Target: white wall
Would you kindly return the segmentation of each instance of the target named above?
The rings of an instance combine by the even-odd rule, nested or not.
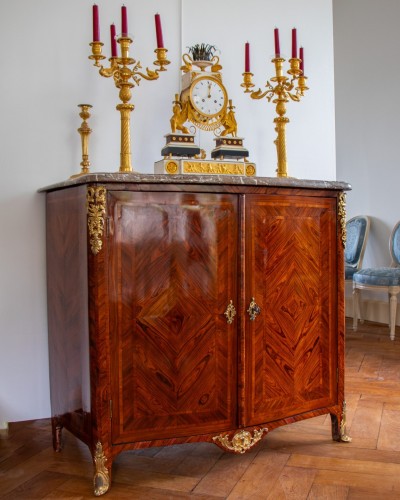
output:
[[[237,1],[230,3],[212,0],[184,0],[183,48],[203,40],[220,48],[224,78],[236,109],[238,124],[238,134],[245,137],[245,144],[251,154],[251,160],[256,162],[259,176],[276,176],[276,150],[273,142],[276,136],[273,125],[275,106],[270,102],[253,100],[244,94],[240,85],[244,68],[244,42],[249,41],[251,49],[251,67],[255,89],[264,87],[267,80],[273,76],[273,29],[278,26],[280,33],[280,46],[282,54],[289,60],[291,53],[291,29],[296,26],[298,35],[298,44],[305,46],[305,67],[310,89],[300,103],[289,102],[286,113],[290,120],[287,129],[288,173],[293,177],[315,179],[336,179],[333,98],[333,72],[332,55],[333,49],[331,0],[308,0],[304,1],[288,0],[284,3],[256,0]]]
[[[334,24],[337,161],[337,176],[352,184],[353,189],[347,197],[347,218],[360,214],[371,216],[371,229],[364,260],[364,267],[390,266],[390,258],[388,241],[391,230],[400,217],[399,193],[400,177],[400,163],[398,154],[400,102],[398,91],[400,76],[400,67],[397,61],[400,44],[400,32],[397,25],[400,15],[400,2],[396,0],[333,0]],[[386,323],[388,319],[388,304],[386,295],[363,292],[366,319]],[[347,314],[352,316],[351,297],[348,302]],[[351,289],[346,294],[351,296]]]
[[[50,416],[48,372],[45,273],[45,227],[44,196],[36,192],[38,188],[60,181],[79,171],[81,158],[78,103],[92,103],[90,154],[91,171],[117,171],[119,164],[119,115],[115,108],[118,98],[113,82],[101,77],[88,59],[91,36],[91,0],[69,0],[65,2],[50,0],[14,0],[0,3],[0,42],[3,73],[0,82],[1,111],[0,116],[2,180],[0,187],[2,244],[1,248],[0,327],[0,422],[41,418]],[[287,115],[291,121],[287,129],[289,175],[312,179],[335,179],[335,162],[332,11],[331,0],[288,0],[282,4],[266,0],[231,1],[191,0],[124,0],[129,12],[129,31],[135,36],[131,55],[152,68],[155,44],[154,13],[159,12],[163,22],[164,39],[171,64],[157,82],[142,81],[138,88],[133,89],[132,142],[134,169],[143,172],[153,172],[153,162],[160,158],[172,111],[172,100],[179,87],[181,56],[189,45],[202,42],[217,45],[221,52],[224,80],[235,105],[240,135],[244,136],[251,160],[256,162],[259,176],[275,176],[276,162],[273,125],[274,111],[271,103],[251,100],[240,88],[244,63],[244,42],[251,42],[251,61],[255,84],[262,87],[272,75],[273,27],[280,27],[282,53],[290,56],[290,31],[297,26],[299,42],[304,48],[310,90],[300,103],[289,103]],[[99,1],[101,30],[105,53],[109,55],[109,23],[120,25],[120,3]],[[203,134],[201,139],[203,148],[208,139]]]

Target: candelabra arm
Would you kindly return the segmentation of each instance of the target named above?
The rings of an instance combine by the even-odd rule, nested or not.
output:
[[[257,91],[252,91],[249,96],[253,99],[261,99],[265,97],[266,97],[268,101],[270,101],[274,95],[274,90],[269,84],[269,82],[267,82],[268,90],[267,90],[263,92],[260,87]]]
[[[274,88],[268,80],[265,86],[267,89],[266,91],[262,91],[261,88],[255,91],[250,89],[255,86],[252,81],[253,74],[250,72],[243,72],[243,83],[240,85],[245,88],[244,93],[250,93],[250,97],[253,99],[263,99],[265,96],[269,102],[271,100],[275,92]]]
[[[110,67],[106,68],[100,65],[99,73],[100,75],[108,78],[109,77],[113,76],[118,69],[119,68],[117,60],[117,58],[113,57],[111,58],[110,59]]]
[[[146,72],[147,74],[137,71],[133,74],[136,75],[137,75],[147,80],[155,80],[159,78],[159,74],[158,71],[160,70],[151,70],[148,68],[146,68]]]
[[[159,78],[159,72],[166,70],[165,66],[171,63],[166,59],[167,49],[163,48],[158,48],[154,50],[158,58],[154,61],[154,65],[160,67],[153,70],[146,67],[146,73],[137,70],[142,68],[139,62],[134,68],[132,77],[137,84],[139,84],[140,80],[138,77],[144,78],[146,80],[155,80]]]
[[[300,100],[300,96],[298,92],[295,93],[297,94],[290,93],[292,92],[287,92],[287,94],[292,101],[299,102]]]

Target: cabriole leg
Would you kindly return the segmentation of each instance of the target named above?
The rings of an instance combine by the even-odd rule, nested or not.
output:
[[[336,441],[343,442],[351,442],[352,438],[347,435],[346,426],[346,403],[344,400],[343,404],[343,408],[340,420],[336,414],[330,414],[331,418],[332,428],[332,439]]]
[[[103,448],[100,442],[98,442],[95,450],[93,458],[95,467],[95,471],[93,480],[94,494],[96,496],[100,496],[106,493],[110,486],[110,472],[106,465],[107,459],[103,451]]]
[[[52,427],[53,449],[57,452],[61,452],[62,448],[62,430],[63,426],[62,425],[57,417],[52,417],[51,421]]]

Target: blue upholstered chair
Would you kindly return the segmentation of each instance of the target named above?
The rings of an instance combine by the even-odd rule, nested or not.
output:
[[[345,280],[348,282],[352,282],[354,273],[361,269],[370,227],[370,220],[368,216],[357,216],[348,220],[346,224],[347,237],[344,254],[345,260]]]
[[[397,296],[400,292],[400,220],[393,229],[390,237],[389,246],[392,261],[391,267],[369,268],[362,269],[353,275],[353,303],[354,307],[353,324],[353,329],[356,330],[358,318],[362,321],[360,303],[360,290],[366,289],[378,291],[387,291],[389,298],[389,319],[390,339],[394,341],[395,335],[396,314],[397,304]]]

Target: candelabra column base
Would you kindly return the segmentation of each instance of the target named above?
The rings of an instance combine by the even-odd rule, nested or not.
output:
[[[131,161],[130,136],[130,113],[135,108],[133,104],[122,103],[122,104],[117,105],[116,109],[120,111],[121,115],[121,140],[120,165],[119,172],[133,172]]]
[[[278,163],[276,173],[277,171],[277,177],[288,177],[287,168],[286,143],[286,125],[289,121],[289,119],[281,116],[274,119],[275,129],[277,133],[277,137],[274,142],[276,146],[277,150],[277,157]]]

